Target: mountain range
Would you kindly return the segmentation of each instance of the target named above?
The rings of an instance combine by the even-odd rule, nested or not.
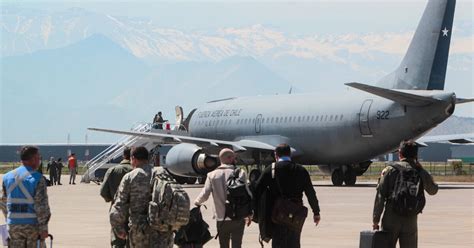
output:
[[[186,112],[207,101],[235,96],[274,94],[286,93],[292,87],[293,92],[324,91],[330,94],[344,89],[344,83],[354,81],[370,84],[396,67],[413,33],[317,35],[294,36],[259,24],[246,27],[231,27],[214,30],[188,32],[162,27],[150,19],[109,15],[77,8],[60,11],[41,11],[33,9],[2,6],[0,24],[2,39],[0,51],[1,59],[1,101],[0,142],[62,142],[70,133],[73,142],[81,142],[88,126],[127,129],[140,121],[150,121],[156,111],[162,110],[168,117],[174,116],[173,110],[175,105],[182,105]],[[447,87],[470,96],[466,89],[466,78],[472,78],[472,51],[466,53],[462,44],[472,38],[461,36],[458,43],[454,42],[448,70]],[[89,135],[91,141],[104,142],[115,140],[116,136],[95,133]]]

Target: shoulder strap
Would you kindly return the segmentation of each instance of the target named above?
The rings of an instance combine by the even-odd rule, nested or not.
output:
[[[279,190],[281,196],[284,197],[284,196],[280,183],[276,174],[276,165],[274,162],[272,165],[272,178],[274,178],[276,182],[278,190]]]
[[[402,166],[396,163],[389,163],[388,165],[393,168],[397,170],[397,171],[401,171],[406,169]]]
[[[272,163],[271,171],[272,179],[276,178],[275,177],[275,163]]]

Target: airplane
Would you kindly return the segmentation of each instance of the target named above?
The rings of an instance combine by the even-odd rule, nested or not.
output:
[[[183,123],[186,131],[171,132],[164,130],[153,130],[149,132],[122,131],[98,128],[88,128],[92,130],[134,136],[159,144],[174,144],[166,156],[166,168],[175,175],[194,177],[204,176],[218,166],[216,155],[221,148],[228,147],[239,153],[239,163],[246,165],[256,164],[267,165],[273,161],[273,150],[279,143],[288,143],[292,149],[292,159],[297,163],[305,165],[318,165],[323,172],[330,174],[333,185],[355,185],[358,176],[362,175],[369,167],[373,158],[396,150],[401,140],[417,140],[420,144],[424,144],[423,135],[453,114],[456,105],[470,102],[474,100],[457,98],[455,93],[444,91],[445,80],[456,0],[430,0],[427,5],[407,52],[400,64],[392,73],[382,78],[375,86],[355,82],[345,83],[350,89],[335,95],[320,95],[312,93],[228,98],[209,102],[198,108],[192,110]],[[439,140],[468,141],[462,137],[448,135]],[[260,169],[253,169],[248,176],[252,182],[260,175]],[[428,141],[437,141],[436,137],[430,137]]]

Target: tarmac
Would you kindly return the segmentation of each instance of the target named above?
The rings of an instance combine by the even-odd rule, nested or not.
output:
[[[314,182],[321,209],[321,224],[316,227],[309,216],[305,223],[301,237],[301,247],[335,247],[339,248],[359,246],[359,231],[371,229],[372,211],[375,194],[375,182],[359,182],[353,187],[333,187],[326,180]],[[87,184],[68,185],[68,176],[62,176],[63,185],[48,187],[49,200],[52,213],[52,217],[49,224],[49,232],[54,235],[54,247],[109,247],[110,227],[108,220],[108,212],[110,205],[99,196],[99,186],[93,183]],[[454,247],[459,248],[464,247],[469,248],[474,247],[474,183],[440,183],[440,190],[436,196],[427,196],[427,204],[422,214],[418,216],[419,240],[419,247]],[[246,228],[242,247],[260,247],[258,240],[258,225],[253,222],[250,227]],[[208,209],[203,209],[204,219],[209,223],[211,234],[216,235],[216,224],[212,217],[214,207],[211,197],[206,204]],[[198,185],[185,186],[190,197],[193,201],[203,187]],[[204,247],[219,247],[217,240],[212,239]],[[0,223],[4,223],[5,219],[1,218]],[[272,244],[265,244],[267,248]],[[79,176],[76,182],[80,182]],[[305,197],[305,204],[308,205]]]

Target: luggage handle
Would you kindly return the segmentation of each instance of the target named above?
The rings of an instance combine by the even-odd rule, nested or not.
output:
[[[52,248],[53,246],[53,239],[54,239],[52,234],[48,234],[48,236],[50,239],[50,246],[48,247]],[[39,235],[38,237],[37,244],[37,248],[41,248],[41,239]]]

